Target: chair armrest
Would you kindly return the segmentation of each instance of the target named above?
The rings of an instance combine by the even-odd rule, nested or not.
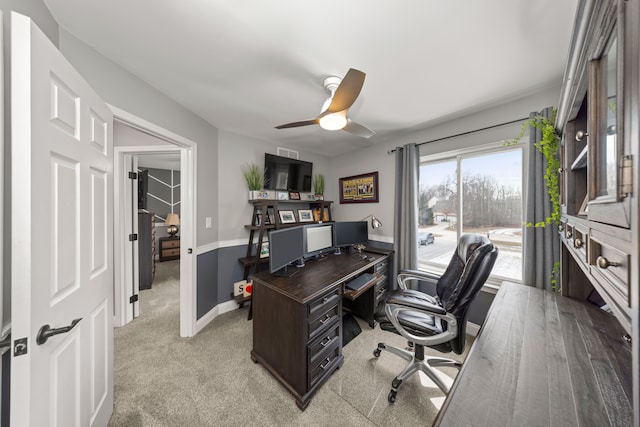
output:
[[[390,293],[386,301],[386,304],[392,304],[398,306],[414,309],[417,311],[424,312],[431,315],[446,315],[446,310],[435,301],[430,295],[415,291],[409,290],[406,292],[398,291]]]
[[[435,345],[447,342],[457,337],[458,333],[457,320],[452,314],[448,313],[441,314],[435,313],[422,312],[413,308],[391,303],[385,304],[385,313],[399,334],[410,341],[419,344],[429,346]],[[441,319],[448,324],[448,328],[434,335],[420,336],[412,333],[400,324],[397,316],[406,311],[414,316],[424,316],[426,318],[433,316]]]
[[[440,276],[435,274],[423,271],[417,270],[411,270],[407,269],[399,272],[396,278],[398,284],[401,289],[408,289],[407,285],[406,283],[410,281],[432,281],[437,282],[440,278]]]

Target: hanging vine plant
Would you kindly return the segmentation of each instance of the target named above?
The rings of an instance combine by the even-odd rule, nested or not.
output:
[[[504,142],[509,146],[518,144],[525,134],[528,127],[534,128],[540,130],[542,135],[541,140],[533,144],[540,153],[542,153],[546,161],[546,168],[544,178],[549,198],[552,208],[550,215],[539,222],[533,223],[530,222],[525,224],[526,227],[545,227],[551,224],[559,224],[561,217],[561,213],[559,187],[559,170],[561,166],[559,157],[560,141],[560,136],[556,133],[554,124],[557,110],[554,108],[550,117],[544,117],[540,115],[536,115],[526,121],[522,125],[521,132],[512,140]]]

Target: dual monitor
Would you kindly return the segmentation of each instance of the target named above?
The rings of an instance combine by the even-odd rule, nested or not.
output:
[[[368,244],[368,223],[364,221],[349,221],[341,222],[302,225],[269,231],[269,269],[272,274],[283,275],[290,275],[295,273],[296,267],[291,268],[290,265],[295,262],[303,264],[304,260],[314,257],[320,257],[338,248],[351,246],[357,244]]]

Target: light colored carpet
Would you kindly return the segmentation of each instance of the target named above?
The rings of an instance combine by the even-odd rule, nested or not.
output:
[[[249,353],[252,347],[252,322],[246,320],[247,308],[220,315],[194,338],[180,338],[179,333],[179,261],[157,263],[156,278],[151,289],[140,292],[141,316],[126,326],[115,330],[115,407],[109,426],[223,426],[344,425],[356,426],[417,425],[431,425],[445,396],[422,375],[414,375],[401,386],[394,405],[388,405],[387,397],[392,379],[403,369],[405,361],[385,351],[378,360],[371,354],[380,341],[402,347],[405,343],[401,336],[368,327],[365,322],[360,322],[362,332],[343,349],[345,363],[318,391],[304,412],[299,410],[292,395],[260,365],[252,363]],[[447,372],[452,376],[457,372],[452,369]],[[464,356],[450,355],[460,360]]]

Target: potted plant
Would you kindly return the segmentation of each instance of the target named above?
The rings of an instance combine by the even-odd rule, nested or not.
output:
[[[316,200],[323,200],[324,189],[325,181],[324,176],[321,174],[316,174],[314,178],[314,184],[313,182],[315,197]]]
[[[246,181],[249,191],[249,200],[259,199],[265,184],[264,172],[262,168],[256,164],[252,163],[253,164],[246,164],[241,167],[242,173]]]

